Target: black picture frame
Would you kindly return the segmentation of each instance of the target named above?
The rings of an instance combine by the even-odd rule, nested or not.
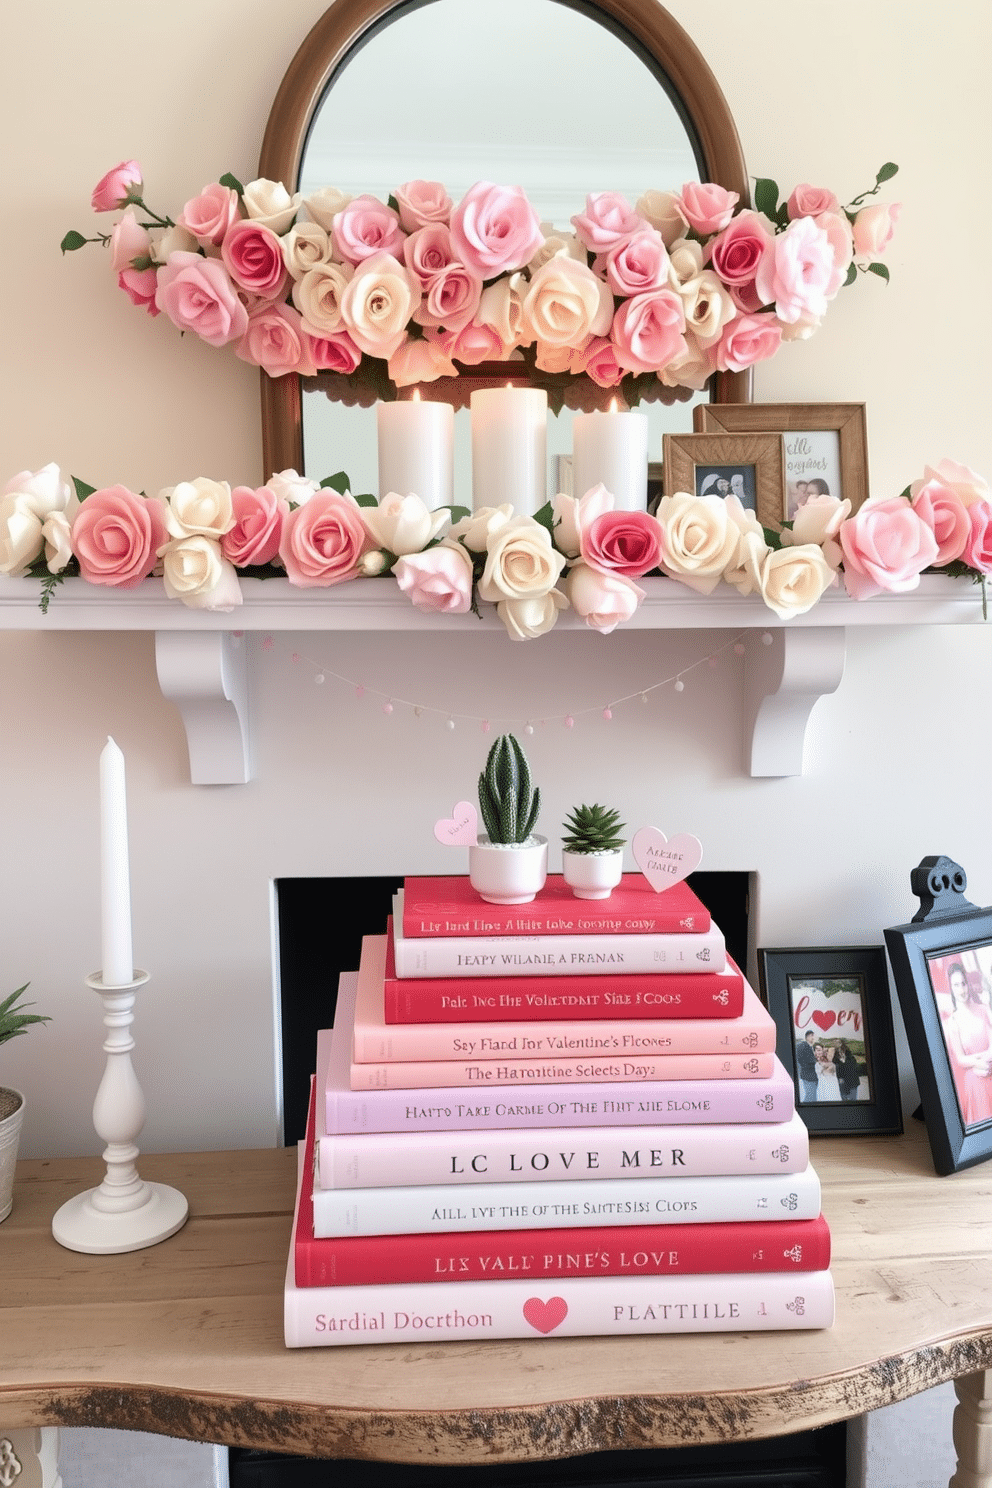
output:
[[[761,996],[776,1022],[778,1057],[794,1079],[797,1110],[812,1135],[898,1135],[903,1128],[889,983],[884,946],[822,948],[786,947],[758,949]],[[797,1042],[809,1043],[810,1032],[813,1046],[823,1045],[826,1056],[822,1076],[802,1077]],[[857,1069],[842,1057],[841,1044],[857,1060]],[[834,996],[844,1000],[831,1007]]]
[[[987,1007],[992,994],[992,908],[972,907],[965,913],[945,915],[888,928],[884,933],[919,1086],[922,1110],[937,1174],[946,1175],[992,1158],[992,1074],[982,1075],[980,1065],[965,1066],[958,1057],[975,1058],[977,1042],[964,1036],[959,1019],[979,1019],[978,1007]],[[962,985],[956,967],[965,984],[965,996],[951,990]],[[992,1022],[992,1009],[981,1017]],[[986,999],[973,1004],[972,997]]]

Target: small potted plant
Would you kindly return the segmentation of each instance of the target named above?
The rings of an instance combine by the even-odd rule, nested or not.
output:
[[[515,904],[530,902],[544,885],[546,879],[548,846],[547,838],[533,833],[540,806],[540,789],[532,785],[529,763],[522,748],[514,735],[501,735],[491,746],[484,771],[480,775],[478,788],[480,812],[487,831],[469,851],[469,874],[472,885],[484,900],[494,903]]]
[[[622,871],[625,823],[620,821],[618,811],[598,804],[588,805],[575,806],[564,822],[562,861],[563,876],[577,898],[602,899],[608,897],[621,879]]]
[[[12,1088],[0,1086],[0,1223],[11,1213],[14,1174],[25,1103],[24,1094]],[[29,1025],[50,1021],[47,1016],[23,1012],[25,1005],[20,1000],[28,984],[23,985],[0,1003],[0,1045],[24,1032]]]

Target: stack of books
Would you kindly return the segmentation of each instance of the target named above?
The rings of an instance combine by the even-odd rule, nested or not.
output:
[[[726,951],[721,931],[684,882],[656,894],[640,875],[628,875],[607,901],[579,901],[557,876],[525,907],[483,903],[464,879],[406,879],[383,935],[364,937],[359,970],[341,976],[333,1029],[320,1032],[285,1293],[287,1346],[451,1339],[822,1328],[834,1321],[829,1235],[791,1078],[775,1057],[775,1023]]]

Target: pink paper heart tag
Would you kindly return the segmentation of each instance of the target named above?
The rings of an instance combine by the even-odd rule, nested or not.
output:
[[[477,844],[478,836],[478,811],[471,801],[462,801],[455,804],[450,818],[437,820],[433,830],[436,840],[443,845],[450,846],[466,845],[473,846]]]
[[[689,834],[679,834],[669,839],[658,828],[642,827],[633,836],[631,845],[634,861],[654,891],[661,892],[684,879],[698,867],[702,857],[702,845],[698,838]]]
[[[566,1300],[559,1296],[553,1296],[545,1302],[536,1297],[528,1298],[523,1305],[523,1316],[527,1323],[536,1330],[544,1334],[549,1334],[563,1322],[568,1312]]]

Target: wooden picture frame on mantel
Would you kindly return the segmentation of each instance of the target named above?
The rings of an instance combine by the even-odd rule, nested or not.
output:
[[[785,499],[785,475],[783,441],[779,435],[767,433],[720,434],[663,434],[663,485],[665,496],[684,491],[697,496],[714,495],[721,496],[738,495],[745,507],[753,511],[762,525],[779,527]]]
[[[764,523],[777,530],[793,516],[796,508],[807,494],[828,494],[851,500],[852,514],[869,498],[866,416],[864,403],[727,403],[696,406],[693,417],[695,431],[709,433],[780,433],[785,443],[785,504],[774,520]],[[812,493],[800,488],[803,481],[816,485]]]

